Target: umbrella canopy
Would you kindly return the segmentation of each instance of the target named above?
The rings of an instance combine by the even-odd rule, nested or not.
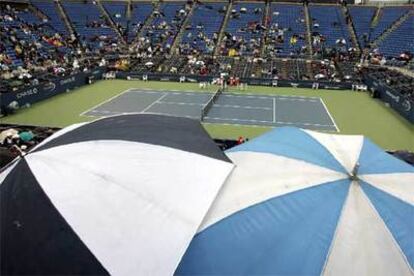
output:
[[[414,264],[414,167],[387,154],[365,137],[325,134],[293,128],[279,128],[260,137],[229,150],[226,155],[237,165],[214,202],[176,271],[177,274],[196,275],[318,275],[322,274],[339,275],[412,275]]]
[[[70,274],[157,275],[169,275],[173,273],[196,231],[233,166],[208,135],[198,121],[182,118],[153,115],[123,115],[68,127],[54,134],[22,158],[15,162],[0,174],[0,257],[0,274],[43,274],[66,275]]]

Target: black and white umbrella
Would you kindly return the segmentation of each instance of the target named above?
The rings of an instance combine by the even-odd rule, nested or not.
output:
[[[1,251],[0,274],[60,274],[167,275],[173,273],[222,185],[234,166],[217,147],[199,123],[193,120],[166,116],[136,114],[111,117],[88,123],[71,126],[56,133],[10,166],[0,174],[0,191]]]

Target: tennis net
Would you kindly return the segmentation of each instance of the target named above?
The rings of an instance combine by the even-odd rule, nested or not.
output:
[[[201,120],[202,122],[213,105],[217,100],[220,95],[221,95],[223,91],[220,87],[216,92],[202,108],[201,113]]]

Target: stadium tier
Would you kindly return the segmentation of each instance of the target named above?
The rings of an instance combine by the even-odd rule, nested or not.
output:
[[[236,78],[313,81],[347,82],[351,83],[361,81],[361,75],[353,64],[361,61],[374,64],[412,67],[414,40],[414,11],[412,5],[390,6],[370,6],[306,3],[281,3],[258,1],[254,2],[234,1],[230,2],[218,1],[168,1],[162,2],[122,1],[63,0],[59,1],[33,0],[25,4],[0,4],[1,31],[0,56],[2,91],[16,90],[20,87],[46,82],[51,76],[62,76],[81,70],[104,66],[123,72],[219,77],[222,72]]]
[[[104,42],[115,42],[117,35],[114,29],[111,28],[108,23],[108,18],[104,17],[101,10],[92,2],[84,1],[86,2],[62,2],[63,7],[77,34],[85,47],[96,48],[104,48]]]
[[[138,33],[142,28],[146,20],[151,16],[153,9],[153,7],[151,3],[147,2],[136,2],[131,4],[130,8],[131,10],[130,14],[130,19],[128,27],[127,38],[127,42],[132,42],[136,37]]]
[[[67,36],[69,33],[62,18],[59,13],[57,5],[55,2],[42,0],[35,0],[37,1],[32,1],[33,6],[46,16],[48,21],[53,28],[59,33],[64,36]]]
[[[213,2],[198,5],[194,7],[193,13],[189,20],[189,21],[185,28],[181,42],[181,53],[186,54],[196,53],[207,54],[212,54],[217,43],[221,25],[225,17],[227,2]]]
[[[414,275],[414,0],[0,0],[0,275],[235,275],[350,275],[385,276]]]
[[[236,3],[232,5],[227,25],[224,29],[224,37],[222,42],[220,45],[220,54],[232,56],[237,55],[251,55],[258,54],[262,41],[264,30],[263,24],[264,16],[264,10],[265,6],[264,3]]]
[[[306,36],[306,27],[304,6],[300,5],[293,5],[273,3],[271,5],[271,12],[267,20],[270,21],[268,27],[269,28],[266,39],[266,54],[270,56],[278,55],[276,56],[305,56],[307,52],[306,45],[307,45]]]
[[[113,20],[117,27],[121,32],[125,32],[127,30],[128,26],[127,12],[128,6],[126,2],[102,2],[103,6],[106,10],[111,20]]]

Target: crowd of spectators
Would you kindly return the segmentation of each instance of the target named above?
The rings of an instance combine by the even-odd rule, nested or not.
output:
[[[220,45],[219,53],[222,55],[227,55],[231,57],[236,56],[242,56],[247,55],[260,56],[260,50],[262,43],[262,34],[266,28],[263,24],[264,5],[259,3],[247,3],[245,4],[239,3],[234,5],[234,7],[231,11],[230,17]]]
[[[5,165],[11,161],[16,157],[24,155],[35,146],[45,139],[51,135],[57,130],[56,128],[40,127],[27,126],[7,125],[2,125],[0,128],[0,169],[2,169]]]
[[[89,54],[87,48],[82,48],[81,44],[75,36],[64,36],[60,34],[49,24],[47,20],[41,20],[37,18],[28,10],[18,10],[8,5],[0,6],[0,77],[1,87],[0,92],[12,91],[22,86],[33,86],[54,77],[68,75],[74,72],[90,69],[102,63],[102,59],[98,60],[85,58],[85,54]]]
[[[136,43],[132,43],[129,48],[130,52],[139,58],[150,58],[154,56],[164,56],[170,54],[171,49],[174,38],[178,33],[192,5],[191,1],[183,4],[169,3],[161,4],[159,8],[154,10],[152,14],[152,19],[149,25],[145,27],[142,33],[142,36],[138,37]]]
[[[403,74],[400,72],[383,67],[375,66],[369,66],[371,67],[366,67],[362,69],[362,73],[368,75],[380,83],[383,83],[389,87],[394,89],[414,103],[414,78]]]
[[[181,42],[179,46],[179,54],[189,55],[212,54],[218,42],[220,28],[223,22],[227,12],[227,6],[223,3],[202,3],[198,2],[188,23],[185,27]]]
[[[309,50],[307,46],[305,14],[303,6],[297,5],[283,5],[276,3],[272,3],[270,16],[266,20],[268,28],[265,44],[265,55],[270,56],[301,57],[307,54]]]
[[[22,86],[33,86],[54,78],[92,69],[98,66],[108,65],[117,70],[135,70],[139,72],[153,72],[196,75],[217,75],[224,71],[239,77],[260,77],[276,79],[322,80],[337,81],[355,79],[347,64],[346,72],[337,72],[336,64],[355,62],[356,49],[352,47],[346,25],[351,19],[350,14],[341,14],[339,6],[310,6],[312,41],[312,46],[321,61],[306,65],[304,61],[290,62],[278,61],[278,57],[305,57],[308,52],[304,8],[300,5],[272,3],[269,12],[265,12],[265,4],[261,2],[248,3],[236,2],[231,5],[232,10],[226,10],[229,6],[221,2],[206,3],[189,1],[185,2],[166,2],[155,5],[145,20],[141,17],[136,37],[126,43],[121,42],[125,35],[130,35],[129,24],[125,19],[126,11],[118,11],[106,18],[101,14],[96,2],[87,0],[85,5],[94,10],[88,18],[88,11],[81,12],[87,15],[80,19],[71,17],[77,14],[75,8],[84,5],[80,2],[63,2],[63,6],[74,26],[73,31],[63,34],[57,31],[47,16],[32,7],[17,7],[4,4],[0,5],[0,92],[7,92],[16,90]],[[403,65],[414,57],[408,52],[395,59],[388,59],[375,48],[363,53],[361,61],[374,64],[398,66]],[[110,17],[113,21],[118,17],[119,36],[111,30]],[[210,22],[202,19],[210,12],[217,19]],[[176,45],[175,52],[171,51],[175,39],[181,32],[180,43]],[[336,14],[325,19],[323,15],[324,10]],[[222,27],[226,15],[229,15],[227,25]],[[220,29],[223,33],[219,44]],[[82,28],[88,30],[81,33]],[[216,49],[218,56],[213,54]]]

